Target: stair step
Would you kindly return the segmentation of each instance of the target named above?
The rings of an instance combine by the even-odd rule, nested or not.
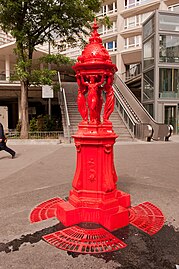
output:
[[[78,110],[77,101],[77,93],[78,87],[77,83],[70,82],[68,83],[62,83],[62,87],[66,90],[65,91],[67,102],[68,111],[70,120],[71,127],[70,128],[70,133],[73,134],[77,132],[79,122],[81,122],[82,118]],[[123,121],[120,116],[116,110],[114,110],[114,111],[111,115],[109,120],[111,121],[113,125],[113,129],[118,136],[117,140],[132,140],[132,138],[129,132],[123,122]],[[66,123],[65,116],[62,112],[62,117],[65,117],[62,120],[63,123]],[[64,124],[64,135],[67,135],[67,130]],[[103,103],[102,114],[103,112],[104,105]]]

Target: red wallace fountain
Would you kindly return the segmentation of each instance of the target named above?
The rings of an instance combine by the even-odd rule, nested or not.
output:
[[[48,235],[44,236],[44,240],[58,248],[74,252],[87,253],[94,253],[107,252],[117,250],[127,245],[110,232],[131,224],[142,230],[150,235],[154,234],[162,228],[164,221],[164,217],[160,209],[151,203],[145,202],[133,207],[131,206],[129,194],[117,189],[117,177],[114,164],[113,147],[117,136],[114,132],[109,118],[114,109],[114,94],[112,85],[115,72],[117,71],[115,64],[113,64],[107,51],[102,45],[102,41],[97,31],[98,27],[95,20],[89,43],[84,49],[76,64],[73,67],[76,73],[76,77],[78,85],[78,99],[77,97],[78,109],[82,117],[82,121],[78,126],[78,131],[73,137],[75,142],[77,157],[76,171],[74,177],[71,190],[67,201],[57,197],[44,202],[33,209],[30,215],[31,222],[36,222],[55,217],[67,228]],[[100,228],[92,229],[88,229],[80,227],[80,223],[94,223],[99,224]],[[103,102],[102,94],[105,93],[105,101],[101,122],[101,113]]]

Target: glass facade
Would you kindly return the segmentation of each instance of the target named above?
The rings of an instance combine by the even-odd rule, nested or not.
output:
[[[143,74],[143,100],[153,100],[154,98],[154,69],[153,69],[149,71],[148,71]]]
[[[154,65],[154,39],[152,36],[152,38],[148,40],[148,41],[144,43],[143,47],[144,61],[143,59],[144,63],[144,68],[146,68],[152,65]]]
[[[177,124],[178,120],[177,113],[177,106],[173,106],[167,105],[165,106],[164,115],[165,115],[164,122],[166,124],[171,124],[174,128],[174,132],[178,131],[177,130]]]
[[[161,62],[178,63],[179,63],[179,36],[175,35],[160,35],[159,40],[159,61]]]
[[[175,5],[173,5],[167,8],[171,11],[178,12],[179,12],[179,4]]]
[[[144,40],[148,37],[153,33],[154,33],[154,25],[155,19],[153,15],[152,18],[146,23],[145,24],[143,28],[143,38]]]
[[[145,109],[147,110],[152,117],[154,117],[154,105],[152,104],[144,104]]]
[[[173,98],[171,99],[179,98],[179,69],[169,68],[160,68],[159,71],[159,98]]]
[[[179,31],[179,22],[178,15],[170,14],[159,14],[159,30],[172,31]]]

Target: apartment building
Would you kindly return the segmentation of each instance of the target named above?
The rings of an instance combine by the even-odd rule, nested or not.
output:
[[[118,70],[118,74],[124,81],[156,121],[159,122],[173,125],[176,132],[179,132],[179,108],[179,63],[177,59],[179,59],[179,29],[178,25],[179,17],[179,0],[108,0],[103,3],[97,16],[99,19],[108,16],[112,25],[109,29],[106,25],[99,25],[98,31],[101,35],[104,47],[108,50],[112,60],[117,66]],[[81,54],[80,47],[72,48],[68,47],[64,53],[70,57],[75,58]],[[174,51],[176,60],[172,62],[168,57],[162,59],[161,54],[165,51]],[[174,30],[172,30],[172,26],[167,29],[159,29],[163,18],[168,16],[168,21],[162,22],[169,25],[174,24]],[[151,46],[153,46],[153,65],[145,66],[147,61],[145,58],[149,57],[152,49]],[[165,80],[168,85],[167,90],[164,90],[162,84],[165,76],[168,76]],[[152,23],[154,28],[150,27],[151,21],[148,24],[146,23],[151,16],[154,16]],[[176,13],[175,17],[170,16],[166,14]],[[146,32],[152,29],[152,32],[148,36]],[[162,16],[156,12],[164,12]]]

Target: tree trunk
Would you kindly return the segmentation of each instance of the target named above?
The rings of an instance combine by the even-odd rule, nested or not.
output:
[[[23,139],[27,139],[28,137],[28,129],[29,125],[28,112],[28,83],[24,81],[22,81],[21,84],[21,131],[20,138]]]

